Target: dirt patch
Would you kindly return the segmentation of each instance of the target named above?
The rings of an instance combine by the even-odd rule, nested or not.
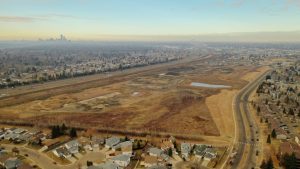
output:
[[[238,91],[236,90],[228,90],[222,89],[221,92],[215,95],[206,98],[205,103],[207,106],[210,112],[213,119],[214,119],[215,123],[221,134],[221,136],[232,138],[234,137],[234,125],[232,103],[234,96]]]
[[[268,66],[264,66],[257,69],[254,69],[254,70],[246,74],[242,77],[242,79],[248,81],[248,82],[252,81],[258,77],[258,76],[264,72],[265,72],[270,69]]]

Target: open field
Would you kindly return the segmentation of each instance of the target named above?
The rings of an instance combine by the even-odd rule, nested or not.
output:
[[[82,82],[71,85],[68,82],[66,87],[57,87],[45,90],[35,90],[31,93],[4,98],[1,100],[0,117],[6,121],[16,121],[36,124],[41,125],[49,125],[65,123],[71,126],[90,128],[141,131],[146,131],[151,133],[160,132],[189,135],[224,136],[231,138],[233,135],[233,126],[231,106],[232,99],[237,90],[243,87],[247,82],[244,76],[255,76],[250,74],[255,74],[260,72],[262,68],[258,69],[253,66],[237,66],[237,65],[218,67],[210,67],[204,64],[202,59],[190,62],[172,64],[141,71],[119,74],[101,79],[97,79],[87,83]],[[197,82],[232,86],[228,89],[219,89],[196,87],[189,85],[193,82]]]

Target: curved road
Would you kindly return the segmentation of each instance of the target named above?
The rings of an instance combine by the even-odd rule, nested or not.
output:
[[[237,169],[243,168],[244,169],[250,169],[256,167],[255,156],[255,146],[257,142],[255,135],[259,129],[248,108],[248,100],[250,95],[256,88],[259,84],[271,70],[269,70],[260,76],[254,81],[250,83],[241,90],[235,98],[234,103],[234,108],[236,119],[236,126],[238,131],[235,142],[235,147],[237,154],[232,168]],[[245,152],[247,145],[249,145],[249,150]]]
[[[6,144],[1,144],[1,147],[3,147],[8,150],[10,150],[15,147],[17,147],[20,151],[21,154],[28,154],[28,156],[27,158],[34,162],[37,165],[43,169],[74,169],[81,165],[85,165],[87,160],[97,160],[97,161],[105,158],[105,156],[104,152],[101,151],[97,152],[91,152],[82,156],[81,158],[74,163],[66,165],[54,164],[54,160],[49,157],[44,153],[41,153],[35,150],[22,146]]]

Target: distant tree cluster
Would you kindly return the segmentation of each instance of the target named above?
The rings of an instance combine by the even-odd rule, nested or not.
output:
[[[260,168],[263,169],[273,169],[274,167],[273,162],[271,158],[268,158],[270,159],[266,162],[267,161],[263,160],[261,165]]]
[[[297,160],[295,154],[295,153],[290,154],[292,155],[286,154],[281,158],[281,164],[287,169],[298,169],[297,164]]]
[[[59,137],[63,135],[65,135],[69,134],[70,138],[71,136],[72,138],[77,137],[77,132],[75,128],[71,128],[70,130],[67,128],[65,124],[62,124],[62,126],[57,125],[52,127],[52,131],[51,133],[52,139]]]

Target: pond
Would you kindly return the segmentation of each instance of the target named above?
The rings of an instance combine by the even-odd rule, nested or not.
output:
[[[192,81],[191,86],[198,87],[214,88],[231,88],[231,86],[223,85],[209,84],[205,83],[193,82]]]

